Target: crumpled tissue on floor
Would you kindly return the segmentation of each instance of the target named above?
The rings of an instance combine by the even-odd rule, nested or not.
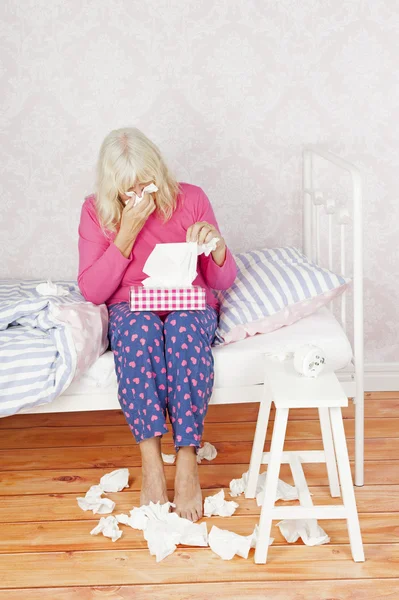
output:
[[[276,501],[281,499],[285,501],[295,500],[299,499],[298,493],[295,487],[279,479],[278,482],[276,497]],[[235,497],[241,494],[245,491],[247,485],[249,472],[247,470],[240,479],[233,479],[230,483],[230,496]],[[265,471],[259,475],[256,488],[256,497],[257,505],[261,506],[262,504],[264,488],[266,481],[266,476],[267,472]]]
[[[211,444],[209,442],[205,442],[203,446],[198,450],[197,455],[197,463],[202,463],[200,462],[204,459],[210,461],[215,459],[217,455],[217,451],[215,447]],[[176,460],[176,454],[166,454],[162,453],[162,458],[164,463],[169,464],[174,464]]]
[[[206,522],[199,524],[181,517],[176,512],[170,512],[170,507],[176,507],[173,503],[167,502],[163,504],[150,502],[150,504],[132,508],[129,515],[122,513],[115,516],[101,517],[99,523],[89,532],[93,535],[100,533],[116,542],[124,533],[118,528],[120,523],[142,531],[151,555],[155,556],[157,563],[174,552],[178,544],[194,546],[210,546],[213,551],[224,560],[230,560],[236,555],[247,558],[250,548],[255,548],[258,531],[258,524],[251,535],[244,536],[213,526],[208,536]],[[103,493],[120,491],[128,486],[129,472],[126,467],[104,475],[100,480],[100,484],[91,486],[84,498],[77,498],[78,504],[83,510],[91,510],[95,513],[102,514],[112,512],[116,503],[102,496]],[[300,536],[306,545],[310,546],[328,543],[331,539],[318,525],[316,519],[300,519],[294,520],[286,519],[278,523],[281,533],[289,543],[294,543]],[[204,516],[209,517],[214,515],[223,516],[231,516],[239,505],[233,501],[226,501],[223,489],[216,494],[205,498],[204,507]],[[279,479],[276,499],[291,500],[299,499],[296,488]],[[230,483],[230,495],[234,497],[244,493],[248,479],[248,471],[239,479],[233,479]],[[266,478],[266,471],[258,477],[256,492],[258,506],[261,505]],[[210,448],[204,451],[203,459],[213,455],[212,447],[209,443]],[[273,543],[273,538],[269,538],[269,545]]]
[[[129,525],[134,528],[142,530],[148,546],[151,555],[156,556],[156,562],[158,562],[174,552],[178,544],[194,546],[208,546],[208,536],[206,523],[197,524],[187,519],[181,517],[176,513],[169,512],[170,507],[175,505],[169,502],[162,505],[159,502],[155,504],[150,501],[150,504],[141,506],[130,511],[131,515],[129,518],[126,514],[117,515],[116,518],[119,522]]]
[[[104,536],[111,538],[113,542],[117,541],[122,535],[122,531],[119,530],[118,523],[117,519],[114,516],[110,515],[107,517],[101,517],[99,522],[96,527],[91,530],[90,533],[92,535],[96,535],[102,532]]]
[[[215,526],[213,526],[208,537],[209,545],[213,552],[214,552],[224,560],[231,560],[236,554],[247,560],[250,548],[255,548],[258,534],[258,525],[256,525],[252,534],[247,536],[243,536],[227,530],[222,530]],[[274,538],[269,538],[269,545],[273,544]]]
[[[330,538],[322,528],[318,524],[316,519],[287,519],[276,523],[287,542],[292,543],[296,542],[300,537],[306,546],[311,546],[321,545],[329,542]]]
[[[102,493],[113,492],[118,492],[128,486],[129,472],[127,468],[121,468],[113,471],[101,477],[100,484],[91,486],[90,488],[84,497],[77,497],[78,505],[83,511],[92,510],[94,514],[104,514],[111,513],[115,507],[115,502],[107,498],[102,497]]]
[[[239,506],[239,504],[233,501],[225,501],[225,495],[223,488],[219,493],[215,494],[216,495],[206,497],[204,503],[204,514],[207,518],[213,515],[225,517],[227,516],[231,516]]]

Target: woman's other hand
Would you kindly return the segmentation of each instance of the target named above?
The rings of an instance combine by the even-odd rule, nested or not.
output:
[[[222,266],[226,257],[226,244],[224,239],[214,225],[204,221],[200,221],[195,223],[188,228],[186,236],[186,242],[196,241],[199,244],[208,243],[214,238],[218,238],[216,249],[212,253],[213,260],[220,266]]]

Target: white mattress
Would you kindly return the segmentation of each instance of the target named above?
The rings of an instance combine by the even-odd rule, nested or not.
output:
[[[307,344],[313,344],[318,346],[325,352],[327,365],[335,371],[345,368],[352,360],[352,350],[348,339],[341,326],[329,310],[324,307],[314,314],[288,326],[267,334],[258,334],[250,338],[221,347],[213,347],[215,378],[214,388],[249,386],[263,383],[263,362],[262,355],[285,352],[293,352],[301,346]],[[113,354],[110,350],[103,354],[89,370],[78,380],[73,382],[64,393],[69,395],[115,391],[117,384]]]

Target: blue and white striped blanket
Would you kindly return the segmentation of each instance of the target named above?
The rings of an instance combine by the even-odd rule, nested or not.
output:
[[[67,280],[53,282],[67,288],[70,293],[64,296],[42,296],[36,290],[36,285],[46,282],[42,280],[0,280],[0,417],[9,416],[25,409],[50,402],[63,393],[72,381],[76,367],[77,354],[71,333],[67,324],[58,320],[53,313],[53,307],[64,303],[85,302],[76,281]]]

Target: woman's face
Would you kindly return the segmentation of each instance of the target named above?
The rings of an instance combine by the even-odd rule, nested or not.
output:
[[[137,196],[141,197],[143,192],[144,188],[152,183],[152,181],[147,181],[149,182],[137,182],[127,190],[125,191],[130,192],[135,192]],[[131,198],[124,193],[119,193],[119,197],[125,202]]]

